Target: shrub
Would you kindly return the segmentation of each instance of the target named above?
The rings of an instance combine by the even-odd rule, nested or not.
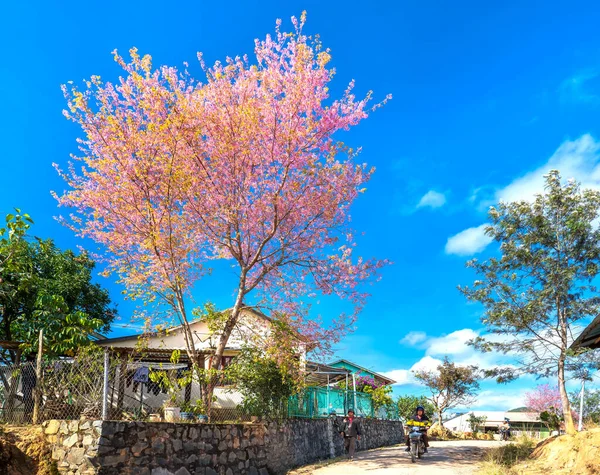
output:
[[[518,463],[529,458],[536,445],[536,441],[531,438],[526,436],[522,436],[514,443],[499,446],[489,450],[485,455],[483,464],[480,473],[484,475],[508,475],[514,473],[512,467]]]

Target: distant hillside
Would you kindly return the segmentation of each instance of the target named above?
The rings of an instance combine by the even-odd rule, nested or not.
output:
[[[518,408],[512,409],[506,412],[531,412],[533,411],[526,407],[520,407]]]

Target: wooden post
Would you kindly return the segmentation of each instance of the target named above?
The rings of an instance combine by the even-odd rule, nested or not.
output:
[[[39,334],[38,349],[36,368],[36,383],[34,392],[33,424],[38,424],[40,415],[40,408],[42,400],[42,379],[43,375],[42,370],[43,339],[43,330],[40,330]]]
[[[109,356],[109,350],[105,348],[104,357],[104,363],[103,386],[102,409],[102,420],[108,420],[108,404],[109,382],[109,365],[110,361]]]
[[[118,387],[117,402],[117,412],[120,418],[123,407],[125,392],[125,388],[127,368],[127,358],[125,353],[122,352],[118,354],[120,358],[119,377]]]

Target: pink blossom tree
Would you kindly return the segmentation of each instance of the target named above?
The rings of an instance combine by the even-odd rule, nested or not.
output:
[[[531,391],[525,393],[525,406],[529,409],[539,413],[550,410],[552,408],[562,414],[562,403],[560,393],[557,386],[551,386],[548,384],[542,384],[544,385],[539,385]]]
[[[564,411],[560,391],[558,386],[552,386],[548,384],[539,385],[531,391],[525,393],[525,403],[527,408],[536,412],[540,413],[542,421],[553,428],[559,429],[560,424],[564,419]],[[571,419],[575,419],[579,416],[574,410],[570,410]]]
[[[83,88],[63,87],[69,104],[65,116],[82,127],[81,155],[73,158],[82,165],[60,172],[70,188],[57,198],[60,204],[74,210],[67,222],[80,236],[91,238],[105,247],[110,271],[116,273],[132,297],[167,304],[184,328],[188,353],[193,361],[199,361],[189,324],[191,317],[189,297],[197,281],[206,274],[213,259],[228,259],[238,271],[231,309],[224,319],[211,367],[220,368],[223,351],[244,307],[251,305],[273,309],[272,317],[280,324],[279,338],[296,338],[300,332],[309,346],[325,351],[351,326],[367,297],[360,285],[372,279],[385,261],[355,257],[354,231],[350,226],[350,208],[374,170],[355,162],[356,152],[339,141],[337,133],[356,125],[381,103],[368,109],[371,93],[358,101],[352,93],[353,82],[339,99],[330,100],[328,86],[335,72],[327,67],[331,55],[318,40],[302,33],[305,15],[299,21],[293,18],[294,33],[282,33],[277,22],[276,35],[255,43],[255,62],[240,56],[206,69],[206,82],[201,83],[169,66],[153,69],[150,56],[140,57],[134,48],[129,62],[114,53],[125,74],[115,85],[94,75]],[[334,295],[352,302],[354,310],[328,325],[308,316],[309,302],[319,294]]]

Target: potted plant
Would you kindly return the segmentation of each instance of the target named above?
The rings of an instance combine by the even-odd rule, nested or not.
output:
[[[163,409],[165,421],[170,422],[175,422],[181,419],[181,394],[185,387],[192,382],[190,370],[185,372],[179,377],[177,370],[169,369],[164,371],[161,364],[161,369],[157,371],[151,370],[149,374],[150,380],[158,384],[167,391],[168,398],[163,405]],[[176,365],[179,361],[179,351],[175,350],[171,357],[171,363]]]
[[[166,422],[176,422],[180,420],[181,416],[180,400],[177,393],[169,394],[168,398],[165,402],[163,406],[164,416]]]
[[[181,404],[181,412],[180,414],[181,420],[187,421],[191,421],[195,419],[195,410],[194,405],[193,405],[189,402],[186,401]]]
[[[208,422],[208,417],[204,414],[206,414],[205,406],[204,402],[199,398],[194,405],[190,405],[190,411],[192,414],[194,419],[196,419],[200,422]]]

